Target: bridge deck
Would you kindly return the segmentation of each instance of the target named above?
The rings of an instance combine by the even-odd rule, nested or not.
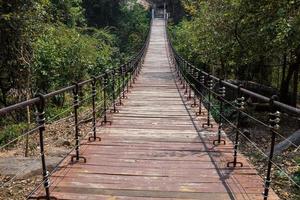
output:
[[[65,163],[52,179],[51,195],[61,199],[87,199],[91,200],[108,199],[112,200],[117,199],[125,200],[140,199],[195,199],[199,200],[256,199],[262,199],[262,180],[257,173],[244,157],[239,157],[244,164],[244,168],[226,168],[226,162],[232,160],[232,146],[231,142],[224,146],[213,146],[211,140],[215,138],[216,128],[208,129],[201,129],[199,124],[204,122],[204,118],[196,118],[194,112],[190,107],[175,80],[167,57],[166,40],[164,25],[162,20],[154,20],[150,44],[142,71],[137,82],[129,94],[124,106],[120,108],[120,113],[112,115],[113,124],[104,128],[98,128],[99,134],[102,138],[102,142],[85,142],[81,149],[82,154],[87,158],[87,163],[79,163],[72,165]],[[279,199],[272,190],[270,199]]]

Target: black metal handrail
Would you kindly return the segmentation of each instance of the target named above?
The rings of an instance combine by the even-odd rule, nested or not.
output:
[[[182,62],[186,63],[190,67],[201,75],[208,76],[214,81],[219,82],[225,86],[226,86],[231,89],[236,90],[240,87],[239,86],[231,83],[215,76],[211,74],[200,69],[189,62],[180,55],[178,53],[175,49],[172,43],[170,38],[170,34],[168,30],[168,27],[166,27],[167,31],[167,36],[168,34],[170,48],[171,48],[175,57]],[[283,103],[279,101],[275,100],[274,101],[274,106],[275,106],[283,112],[285,112],[289,114],[292,114],[296,116],[300,116],[300,109]],[[240,92],[245,95],[252,97],[262,102],[266,103],[270,102],[271,98],[257,93],[244,88],[240,88]]]
[[[263,199],[267,200],[269,195],[269,190],[271,182],[271,178],[272,166],[283,172],[294,185],[300,188],[300,186],[279,166],[273,161],[276,138],[278,135],[286,140],[278,131],[280,119],[280,111],[300,117],[300,109],[284,104],[278,101],[276,96],[267,97],[246,89],[241,86],[243,85],[235,85],[202,70],[193,65],[178,54],[178,53],[172,44],[166,21],[166,28],[168,40],[169,54],[171,62],[175,67],[175,71],[181,84],[182,84],[188,99],[195,99],[191,105],[193,107],[199,106],[199,111],[195,114],[200,115],[203,113],[201,104],[205,104],[207,111],[207,120],[202,126],[212,127],[211,118],[212,109],[217,113],[219,122],[218,125],[217,139],[213,141],[214,145],[226,144],[226,140],[222,138],[223,122],[227,122],[235,131],[235,137],[233,142],[234,146],[233,153],[233,161],[227,163],[227,167],[243,167],[243,163],[238,161],[238,156],[240,136],[242,136],[248,140],[252,146],[256,148],[263,156],[267,158],[267,169],[264,186]],[[264,153],[256,144],[247,137],[241,129],[241,116],[243,115],[270,130],[270,147],[269,154]],[[252,97],[260,101],[269,103],[269,120],[267,124],[249,114],[244,111],[245,105],[245,96]],[[237,113],[236,123],[231,122],[224,114],[224,106],[225,104],[234,109]],[[236,97],[234,102],[228,101],[225,97],[226,89],[230,89],[236,92]],[[212,101],[213,96],[218,102],[218,108]],[[214,91],[215,87],[215,82],[218,87],[216,92]],[[192,97],[191,93],[192,89],[194,92],[194,97]],[[199,99],[199,104],[197,104],[196,99]],[[298,147],[290,141],[296,148]]]
[[[185,62],[189,65],[195,70],[201,73],[202,75],[207,76],[209,75],[214,81],[219,82],[219,81],[226,86],[232,89],[237,90],[239,86],[231,83],[222,79],[212,75],[196,67],[190,63],[182,57],[175,51],[174,51],[174,55],[183,62]],[[277,106],[283,112],[287,112],[285,113],[292,114],[298,116],[300,115],[300,109],[283,103],[275,100],[274,102],[274,106]],[[255,98],[260,101],[263,102],[267,103],[270,102],[271,98],[265,96],[249,90],[244,88],[240,88],[241,93],[242,93],[251,97]],[[172,45],[171,46],[173,50],[175,50],[174,49]]]
[[[4,145],[0,147],[0,150],[17,141],[19,137],[27,136],[39,132],[40,155],[42,164],[42,173],[43,179],[33,191],[28,195],[27,199],[57,199],[51,196],[50,191],[50,176],[57,170],[64,159],[71,155],[71,162],[75,163],[81,161],[86,162],[86,158],[81,155],[79,150],[81,143],[79,138],[85,138],[89,133],[88,131],[85,136],[80,136],[80,131],[79,126],[85,121],[91,120],[92,124],[92,134],[88,139],[90,142],[102,139],[97,134],[97,124],[96,126],[97,115],[104,119],[102,120],[101,125],[109,124],[113,123],[107,119],[107,112],[109,112],[109,108],[112,107],[110,111],[111,113],[115,113],[119,112],[116,106],[122,106],[123,104],[122,99],[127,98],[126,95],[139,74],[143,64],[146,52],[148,48],[150,38],[151,28],[149,28],[149,31],[142,47],[129,61],[117,68],[108,70],[101,74],[84,81],[60,89],[47,94],[37,94],[35,98],[25,101],[0,109],[0,116],[3,116],[27,107],[32,106],[36,107],[37,126],[26,132]],[[73,109],[73,114],[67,117],[72,117],[74,121],[75,133],[74,142],[75,140],[75,145],[54,168],[51,172],[48,172],[46,161],[44,138],[46,127],[45,108],[48,100],[55,96],[64,94],[67,93],[72,93],[73,99],[72,106],[67,109],[69,110]],[[83,120],[79,120],[79,109],[83,101],[91,101],[91,117]],[[91,95],[84,99],[79,99],[79,92],[86,86],[90,86],[90,93]],[[35,193],[43,184],[44,187],[45,195],[41,197],[32,197]],[[102,102],[97,107],[97,98]],[[7,184],[4,183],[1,187]],[[75,151],[74,155],[71,154]],[[14,176],[11,180],[15,178]]]

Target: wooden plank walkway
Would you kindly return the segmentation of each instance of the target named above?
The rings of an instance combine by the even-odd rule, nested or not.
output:
[[[51,194],[59,199],[117,200],[172,199],[222,200],[237,199],[262,199],[263,182],[257,173],[244,157],[239,156],[240,161],[244,162],[244,168],[226,168],[226,162],[232,160],[233,148],[231,142],[224,146],[213,146],[212,141],[216,134],[216,128],[202,129],[200,123],[204,122],[205,115],[201,118],[196,118],[193,110],[180,90],[175,80],[167,57],[166,38],[163,20],[156,19],[153,23],[151,39],[144,66],[136,84],[129,94],[124,106],[120,108],[120,113],[112,115],[113,125],[99,128],[98,133],[102,138],[102,142],[85,142],[81,149],[82,154],[87,158],[87,163],[68,164],[69,159],[52,178]],[[271,190],[270,200],[280,199]]]

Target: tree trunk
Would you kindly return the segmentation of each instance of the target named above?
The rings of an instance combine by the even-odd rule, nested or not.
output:
[[[290,104],[291,102],[290,103],[289,92],[289,88],[290,82],[292,78],[294,71],[294,65],[289,65],[288,70],[287,76],[286,77],[282,83],[281,82],[280,97],[280,101],[284,103]]]
[[[26,107],[27,115],[27,131],[31,130],[30,129],[31,119],[30,107],[28,106]],[[25,157],[28,157],[29,141],[29,134],[26,134],[25,147]],[[28,90],[26,97],[26,100],[29,100],[30,99],[30,95]]]
[[[221,67],[221,72],[220,77],[224,79],[226,79],[227,75],[226,77],[226,71],[225,67],[224,60],[223,58],[220,59]]]
[[[297,103],[298,91],[298,86],[299,82],[298,78],[299,74],[299,65],[295,67],[293,81],[293,88],[292,101],[291,105],[295,107],[296,107]]]
[[[276,145],[275,144],[274,153],[276,155],[278,155],[293,145],[294,147],[294,145],[299,146],[300,144],[300,129],[299,129],[290,136],[285,140],[281,142]]]
[[[281,85],[281,87],[283,82],[284,82],[286,74],[287,62],[287,55],[285,54],[284,53],[283,58],[282,72]]]
[[[289,65],[288,73],[286,79],[282,82],[280,94],[280,100],[285,103],[290,104],[294,104],[293,99],[292,101],[290,97],[289,99],[289,86],[294,74],[294,76],[297,76],[297,77],[294,77],[294,85],[293,92],[297,92],[298,79],[298,74],[300,63],[300,46],[299,46],[295,49],[294,54],[296,58],[296,59],[293,63]],[[296,85],[296,89],[295,87]]]

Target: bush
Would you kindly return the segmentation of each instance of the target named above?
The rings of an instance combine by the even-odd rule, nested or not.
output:
[[[1,146],[8,143],[9,142],[23,134],[24,132],[27,128],[27,124],[25,123],[18,123],[20,124],[16,124],[8,125],[1,130],[0,133],[0,144]]]
[[[34,76],[36,80],[35,86],[45,92],[52,90],[71,84],[76,81],[81,81],[88,78],[90,74],[94,74],[101,71],[102,68],[112,65],[113,61],[112,59],[113,55],[116,51],[113,46],[114,42],[114,37],[106,30],[95,30],[90,34],[86,34],[81,31],[71,28],[69,28],[61,24],[54,25],[45,25],[45,32],[38,38],[34,44]]]

